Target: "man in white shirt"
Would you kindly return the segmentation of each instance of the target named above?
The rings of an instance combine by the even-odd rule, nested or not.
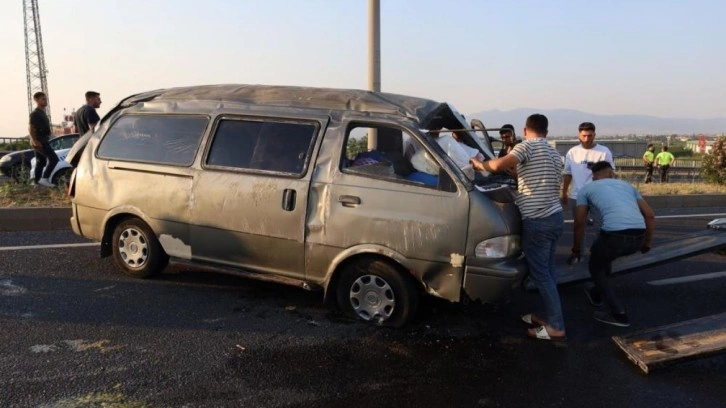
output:
[[[615,167],[611,151],[605,146],[595,143],[595,125],[590,122],[582,122],[578,128],[580,145],[575,146],[569,150],[565,157],[561,195],[561,202],[564,208],[569,204],[572,212],[573,219],[574,219],[576,210],[578,193],[584,186],[592,181],[592,173],[588,166],[594,163],[604,161],[609,162],[613,170]],[[591,208],[591,216],[596,223],[599,223],[599,214],[596,214]],[[580,247],[585,249],[584,237]],[[573,190],[567,194],[571,184]]]

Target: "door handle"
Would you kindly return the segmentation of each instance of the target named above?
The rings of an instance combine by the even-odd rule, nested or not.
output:
[[[360,197],[348,195],[341,195],[343,196],[339,196],[338,201],[340,203],[344,206],[347,207],[354,207],[361,204],[361,200]]]
[[[283,210],[288,211],[294,211],[296,204],[296,191],[292,189],[285,189],[283,193],[282,206]]]

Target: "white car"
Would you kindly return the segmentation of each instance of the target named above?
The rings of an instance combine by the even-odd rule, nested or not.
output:
[[[54,185],[61,186],[67,185],[73,169],[71,165],[65,159],[71,149],[69,148],[57,150],[55,152],[59,160],[49,178]],[[31,159],[30,180],[33,180],[36,164],[36,158]]]

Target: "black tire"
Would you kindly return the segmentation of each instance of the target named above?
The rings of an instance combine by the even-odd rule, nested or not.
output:
[[[418,307],[419,291],[408,278],[389,262],[375,258],[361,258],[353,262],[342,271],[336,289],[338,305],[343,312],[351,317],[359,319],[383,326],[402,327],[412,319]]]
[[[168,256],[163,250],[156,236],[148,225],[138,218],[130,218],[121,222],[115,227],[111,244],[115,261],[125,274],[138,278],[148,278],[158,274],[164,269],[168,262]]]
[[[15,165],[10,168],[9,172],[10,174],[10,178],[19,183],[22,179],[22,175],[24,168],[23,166],[19,165]]]
[[[53,177],[52,182],[56,187],[67,189],[68,184],[72,173],[72,168],[67,168],[58,171]]]

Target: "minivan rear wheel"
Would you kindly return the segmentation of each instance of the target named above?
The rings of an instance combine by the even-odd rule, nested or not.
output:
[[[365,258],[354,261],[342,271],[337,287],[337,298],[339,307],[349,316],[383,326],[400,327],[406,324],[415,314],[418,305],[419,291],[397,268],[385,261],[373,258]]]
[[[130,218],[119,223],[114,230],[112,241],[113,254],[116,262],[125,274],[139,278],[146,278],[151,277],[161,272],[168,262],[168,257],[162,248],[155,235],[148,225],[138,218]]]

